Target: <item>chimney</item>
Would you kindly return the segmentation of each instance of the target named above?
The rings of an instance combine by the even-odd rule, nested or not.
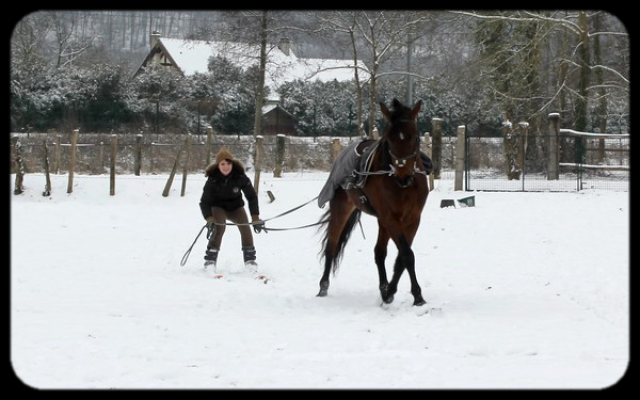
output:
[[[151,33],[150,38],[150,49],[152,49],[156,44],[159,40],[161,35],[159,34],[161,33],[156,30],[155,30]]]
[[[290,54],[290,39],[285,37],[282,37],[279,42],[278,47],[285,55],[289,56]]]

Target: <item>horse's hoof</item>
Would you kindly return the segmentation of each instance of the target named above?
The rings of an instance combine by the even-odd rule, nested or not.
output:
[[[421,306],[426,304],[426,301],[423,299],[416,299],[413,304],[415,306]]]
[[[389,304],[393,302],[394,298],[394,297],[395,296],[391,295],[384,298],[383,297],[383,302],[387,304]]]
[[[327,290],[325,289],[321,289],[316,296],[319,297],[325,297],[327,294]]]

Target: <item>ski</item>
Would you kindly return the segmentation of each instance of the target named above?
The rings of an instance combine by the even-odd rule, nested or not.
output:
[[[261,274],[256,274],[254,277],[255,280],[260,281],[265,284],[267,284],[271,279],[271,277],[267,275]],[[220,280],[226,277],[225,276],[224,274],[217,273],[212,275],[209,277],[216,280]]]

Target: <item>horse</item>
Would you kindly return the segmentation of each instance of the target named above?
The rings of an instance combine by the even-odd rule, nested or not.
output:
[[[420,223],[422,211],[426,203],[429,191],[427,172],[421,158],[419,132],[417,126],[417,117],[422,107],[422,100],[417,101],[411,109],[394,97],[391,110],[382,102],[378,103],[387,125],[380,139],[364,141],[361,146],[376,146],[369,157],[367,170],[354,172],[364,177],[363,185],[338,186],[329,201],[329,207],[320,219],[318,229],[323,230],[321,256],[324,261],[324,271],[320,279],[318,297],[324,297],[328,294],[330,273],[336,274],[350,236],[362,213],[376,217],[378,224],[378,235],[374,250],[374,260],[379,274],[379,290],[383,303],[392,303],[402,274],[407,269],[411,282],[411,292],[414,299],[413,306],[421,306],[426,304],[416,277],[415,260],[412,244]],[[385,263],[388,244],[391,238],[398,250],[390,283],[387,278]]]

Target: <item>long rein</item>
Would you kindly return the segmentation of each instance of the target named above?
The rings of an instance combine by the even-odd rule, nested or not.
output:
[[[218,225],[238,226],[243,225],[254,225],[275,219],[281,217],[294,211],[301,208],[317,199],[320,196],[317,196],[302,204],[270,218],[264,219],[258,222],[238,223],[220,223],[216,222],[213,224]],[[180,263],[181,267],[185,265],[194,246],[200,236],[207,226],[205,223],[202,227],[191,245],[185,253],[182,258]],[[300,229],[314,226],[319,225],[327,221],[326,219],[308,225],[285,228],[265,228],[265,232],[268,232],[269,230],[276,231],[282,231]]]
[[[250,226],[269,221],[281,217],[299,209],[316,200],[320,196],[316,196],[308,201],[291,209],[288,210],[270,218],[262,219],[261,221],[244,223],[224,223],[214,222],[215,225],[236,226],[250,225]],[[266,228],[265,231],[282,231],[300,229],[309,227],[321,224],[326,221],[322,220],[315,223],[310,224],[302,226],[298,226],[286,228]]]

